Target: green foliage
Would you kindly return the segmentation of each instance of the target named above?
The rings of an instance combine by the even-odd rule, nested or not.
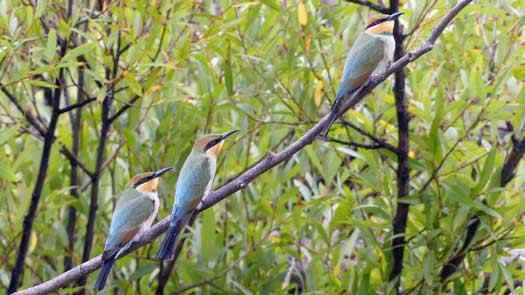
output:
[[[166,166],[180,168],[197,134],[242,129],[242,134],[227,144],[220,158],[215,187],[223,183],[271,151],[280,150],[311,127],[327,110],[336,90],[348,48],[365,24],[369,11],[349,3],[337,1],[237,1],[112,1],[101,16],[76,0],[70,19],[65,18],[67,1],[39,1],[35,8],[27,1],[6,0],[0,3],[0,81],[17,97],[25,112],[49,121],[51,111],[43,90],[52,89],[61,69],[66,72],[67,97],[72,104],[78,97],[79,70],[84,72],[84,92],[98,100],[82,108],[80,161],[93,170],[101,123],[102,100],[112,85],[116,85],[113,114],[137,94],[141,98],[112,124],[101,183],[93,255],[101,253],[116,198],[132,175]],[[525,172],[521,164],[512,183],[501,189],[498,176],[511,146],[511,136],[524,137],[525,116],[523,0],[476,1],[462,12],[429,54],[408,66],[406,91],[409,102],[411,190],[407,201],[410,205],[402,287],[427,294],[440,289],[440,267],[459,250],[470,215],[481,214],[481,227],[464,262],[447,289],[454,294],[478,293],[486,282],[496,295],[509,288],[519,294],[522,290],[512,284],[525,278],[519,261],[501,263],[510,248],[525,248],[523,223]],[[193,285],[204,293],[275,294],[301,291],[325,294],[370,294],[371,290],[390,291],[392,220],[395,213],[397,191],[396,176],[397,157],[391,151],[362,149],[317,141],[281,165],[263,174],[247,187],[199,216],[165,289],[168,294]],[[62,274],[68,243],[68,205],[78,210],[73,264],[80,264],[89,207],[89,177],[80,170],[80,199],[70,193],[70,163],[60,152],[60,146],[72,147],[71,117],[61,115],[44,189],[32,233],[23,288]],[[42,144],[36,132],[4,94],[0,95],[0,289],[6,288],[15,258],[24,215],[27,210],[38,171]],[[397,121],[390,80],[385,82],[344,118],[385,141],[397,146]],[[154,294],[159,263],[151,259],[158,246],[157,241],[119,261],[110,284],[125,293]],[[407,51],[417,48],[455,1],[408,1],[403,1],[405,31],[417,30],[406,39]],[[169,214],[177,174],[162,179],[160,218]],[[337,124],[330,135],[348,141],[372,143],[365,135]],[[117,80],[106,79],[120,40],[120,47],[130,45],[120,58]],[[57,40],[72,39],[71,46],[60,59]],[[505,131],[507,121],[515,129]]]

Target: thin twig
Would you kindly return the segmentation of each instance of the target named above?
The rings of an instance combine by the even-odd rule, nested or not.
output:
[[[367,137],[378,145],[385,149],[389,150],[394,153],[398,155],[398,148],[389,143],[385,140],[379,138],[369,132],[350,122],[346,120],[342,119],[338,121],[345,126],[349,127],[355,130],[362,135]]]

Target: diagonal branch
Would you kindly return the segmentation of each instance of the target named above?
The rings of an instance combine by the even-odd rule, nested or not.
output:
[[[82,101],[65,107],[60,109],[59,112],[61,114],[66,113],[78,108],[81,108],[86,105],[96,100],[96,97],[92,97]]]
[[[115,114],[108,118],[108,120],[110,124],[112,123],[128,109],[133,106],[136,101],[141,97],[137,95],[135,95],[132,99],[119,109]]]
[[[270,153],[257,164],[246,170],[238,176],[207,195],[198,210],[199,213],[213,206],[219,202],[245,187],[260,175],[272,168],[282,163],[310,144],[317,138],[330,122],[329,115],[326,115],[300,138],[278,153]],[[432,50],[434,43],[454,17],[466,6],[473,0],[460,0],[451,10],[446,16],[432,32],[430,36],[419,49],[413,52],[405,54],[388,68],[385,73],[375,76],[349,98],[342,103],[338,116],[342,115],[349,109],[353,107],[360,102],[378,85],[395,72]],[[93,272],[99,268],[101,264],[100,256],[98,256],[50,280],[30,288],[14,293],[19,295],[26,294],[44,294],[58,290],[71,282],[87,275]],[[150,243],[167,230],[169,223],[169,217],[166,217],[146,231],[139,242],[128,251],[130,252],[140,247]]]
[[[345,145],[351,147],[360,148],[364,149],[375,150],[384,148],[384,147],[376,143],[377,144],[368,144],[350,141],[346,141],[331,137],[327,137],[326,140],[329,142],[333,142],[339,144]]]
[[[396,154],[398,153],[398,148],[389,143],[385,140],[381,139],[377,137],[371,133],[348,121],[340,118],[339,122],[345,126],[349,127],[355,130],[362,135],[367,137],[379,146],[392,152]]]
[[[386,7],[380,4],[365,0],[344,0],[347,2],[352,3],[363,6],[367,7],[372,10],[385,14],[389,14],[390,12],[390,10]]]

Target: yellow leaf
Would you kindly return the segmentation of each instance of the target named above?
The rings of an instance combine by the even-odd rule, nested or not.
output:
[[[30,236],[30,242],[28,252],[29,253],[33,252],[37,245],[38,239],[36,233],[33,231]]]
[[[416,154],[415,150],[411,149],[410,149],[408,154],[409,158],[414,159],[415,159],[416,155]]]
[[[298,20],[301,26],[306,26],[308,22],[308,14],[306,8],[306,7],[303,1],[300,1],[298,7]]]
[[[314,99],[315,104],[318,108],[320,106],[321,102],[324,92],[324,84],[322,80],[318,80],[315,90]]]

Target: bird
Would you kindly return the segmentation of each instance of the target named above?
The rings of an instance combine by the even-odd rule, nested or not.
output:
[[[371,22],[355,41],[348,53],[336,97],[330,112],[328,124],[324,129],[321,136],[325,138],[331,126],[337,118],[337,114],[342,101],[345,96],[354,92],[367,82],[370,77],[381,73],[385,71],[393,60],[395,48],[395,41],[393,35],[394,21],[404,13],[399,12],[377,19]]]
[[[169,227],[162,243],[156,257],[161,260],[170,259],[172,255],[177,238],[180,232],[185,226],[194,211],[203,197],[211,188],[216,171],[216,159],[222,148],[224,140],[239,131],[237,129],[223,134],[210,134],[203,136],[196,140],[190,153],[187,157],[180,171],[176,184],[174,204],[172,210]]]
[[[160,177],[167,172],[174,170],[170,166],[154,172],[148,172],[136,175],[130,180],[125,190],[121,193],[112,216],[111,222],[102,257],[102,264],[101,269],[94,287],[95,292],[101,291],[104,287],[112,267],[119,256],[129,249],[152,224],[157,215],[160,204],[157,191]]]

